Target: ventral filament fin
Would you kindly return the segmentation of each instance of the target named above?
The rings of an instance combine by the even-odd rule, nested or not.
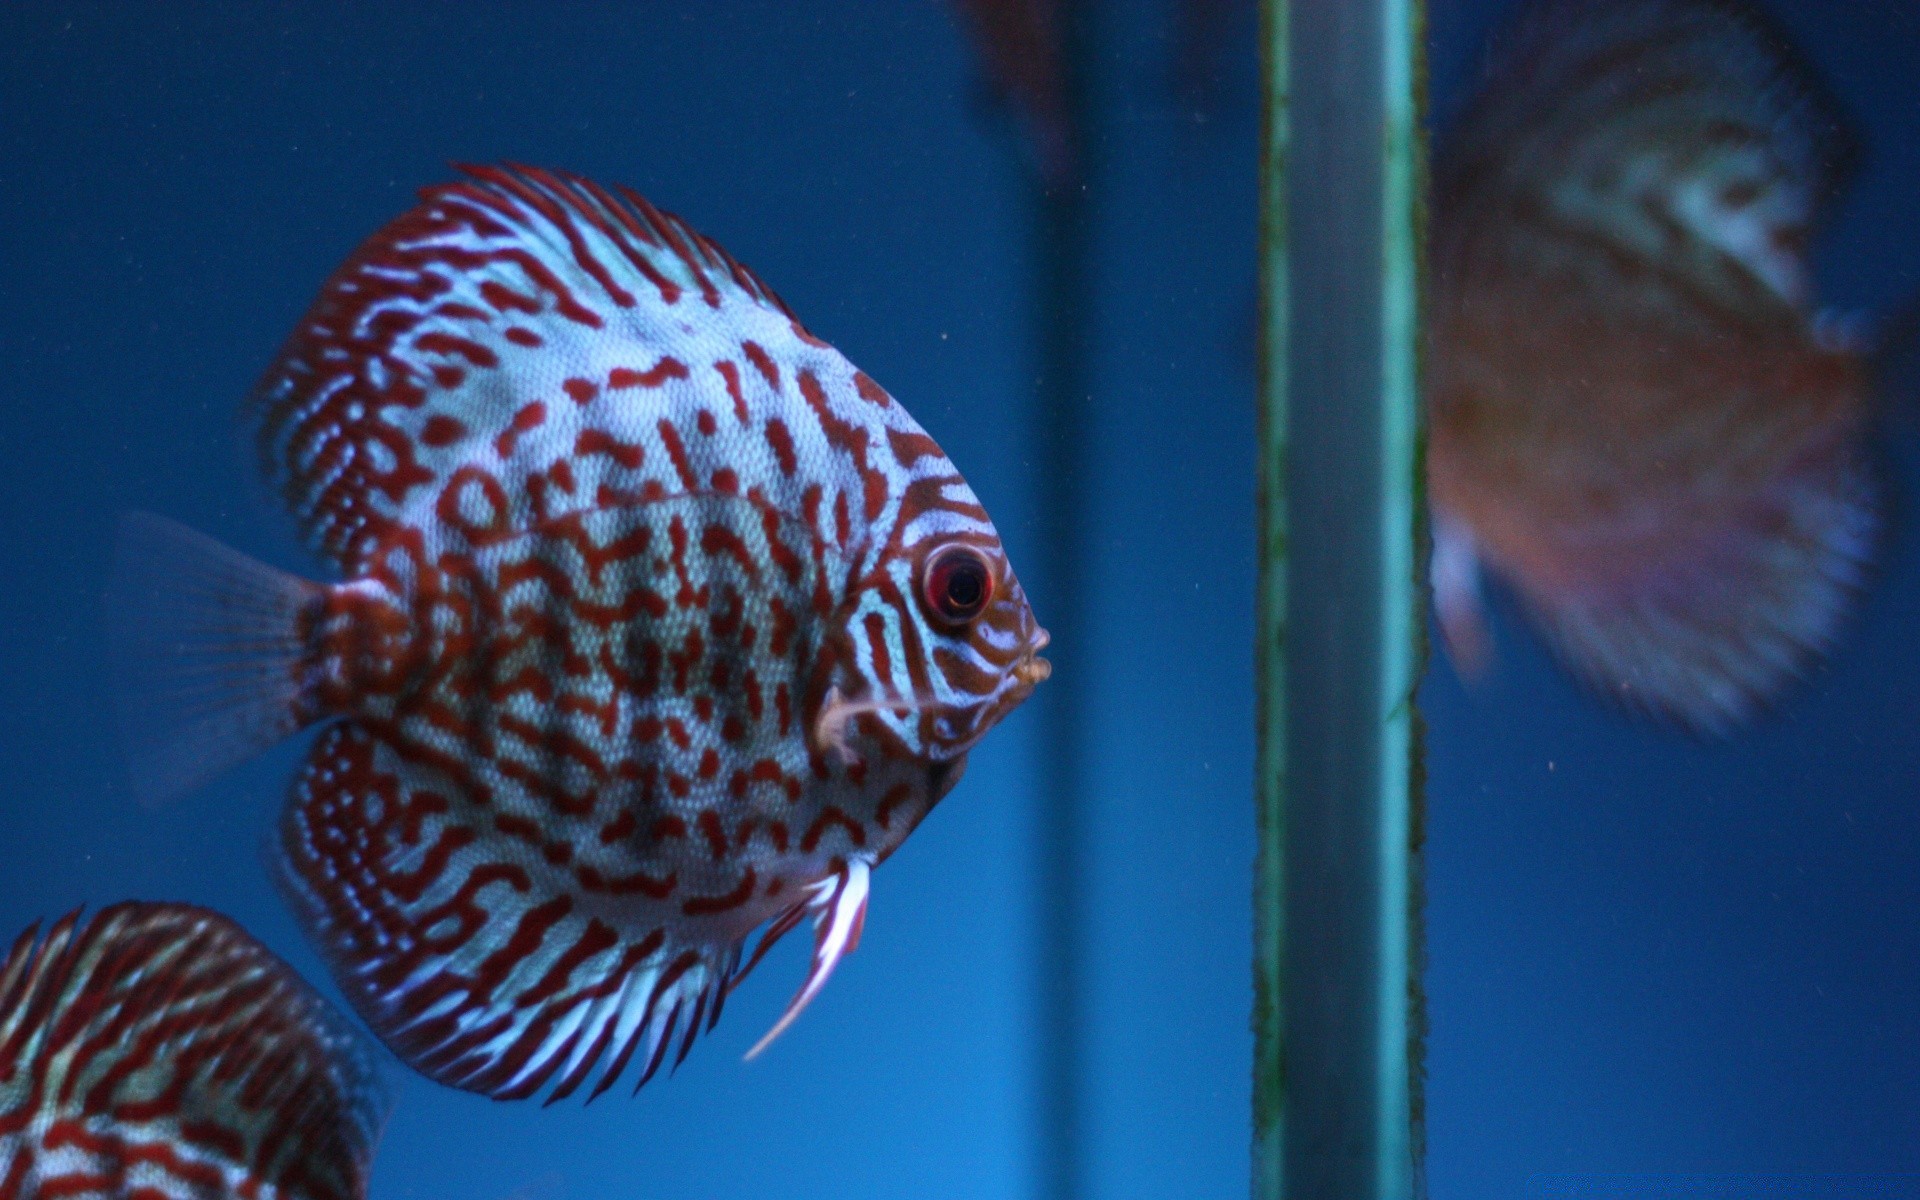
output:
[[[835,872],[813,885],[811,898],[792,912],[795,917],[808,910],[815,915],[815,947],[809,973],[777,1022],[744,1056],[748,1062],[759,1055],[790,1026],[825,985],[840,960],[857,948],[864,921],[869,892],[870,862],[857,858],[837,864]],[[772,926],[753,957],[756,962],[774,938],[788,930],[798,921],[781,919]]]

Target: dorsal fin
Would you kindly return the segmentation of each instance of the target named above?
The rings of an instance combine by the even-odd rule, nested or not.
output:
[[[1715,303],[1742,310],[1783,300],[1797,308],[1807,303],[1804,247],[1821,205],[1843,184],[1858,154],[1840,110],[1805,65],[1759,15],[1737,0],[1546,0],[1521,22],[1509,44],[1495,56],[1474,101],[1436,159],[1437,259],[1444,273],[1450,253],[1482,254],[1473,245],[1488,236],[1525,236],[1530,227],[1547,231],[1559,247],[1586,245],[1594,255],[1679,277]]]
[[[611,189],[577,175],[514,164],[492,165],[457,164],[471,179],[424,190],[423,201],[464,198],[485,206],[507,224],[523,232],[529,245],[538,243],[565,252],[623,309],[641,301],[642,281],[656,290],[662,303],[673,306],[684,293],[696,293],[709,307],[719,307],[723,288],[735,290],[792,318],[792,312],[762,280],[718,245],[691,228],[683,219],[658,209],[632,189],[617,184]],[[604,238],[604,245],[595,245],[590,233]],[[605,254],[608,246],[619,252],[617,259]]]
[[[69,913],[36,940],[37,926],[20,935],[0,969],[0,1179],[23,1183],[22,1195],[72,1194],[82,1180],[116,1179],[122,1196],[256,1196],[273,1200],[360,1200],[365,1196],[372,1149],[386,1105],[363,1045],[341,1018],[266,949],[218,913],[182,905],[131,902],[110,906],[88,921]]]
[[[627,188],[609,188],[570,174],[509,165],[465,167],[466,179],[425,189],[418,205],[371,236],[331,277],[256,390],[252,405],[264,466],[316,547],[350,572],[361,566],[372,545],[398,522],[424,523],[452,471],[496,447],[509,460],[515,439],[562,409],[628,389],[696,389],[728,404],[727,380],[711,367],[747,342],[818,345],[770,288],[720,247]]]

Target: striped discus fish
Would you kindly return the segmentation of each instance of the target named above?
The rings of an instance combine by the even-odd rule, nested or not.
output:
[[[355,1200],[366,1195],[371,1153],[385,1105],[368,1057],[348,1024],[270,953],[222,915],[183,905],[123,902],[84,922],[70,913],[39,939],[37,925],[23,932],[0,967],[0,1196],[10,1200],[60,1197],[129,1200]]]
[[[1861,441],[1869,395],[1860,354],[1824,329],[1811,310],[1805,247],[1823,202],[1838,188],[1852,148],[1802,71],[1754,17],[1729,0],[1554,0],[1536,7],[1491,71],[1457,134],[1437,158],[1432,304],[1430,487],[1436,517],[1435,604],[1457,659],[1484,655],[1475,577],[1482,558],[1516,587],[1563,661],[1588,684],[1628,705],[1702,733],[1724,733],[1788,685],[1829,642],[1867,567],[1877,522]]]
[[[252,407],[266,467],[310,539],[348,578],[331,588],[281,575],[150,517],[129,525],[118,607],[132,663],[137,782],[151,796],[176,791],[299,727],[326,722],[285,810],[280,833],[292,897],[354,1006],[398,1055],[433,1079],[500,1098],[570,1094],[598,1068],[598,1095],[634,1060],[644,1080],[717,1018],[751,930],[770,922],[760,948],[812,915],[817,933],[812,969],[775,1033],[812,997],[860,934],[870,874],[957,781],[969,750],[1048,673],[1045,642],[986,512],[939,447],[886,391],[805,329],[766,286],[714,244],[633,193],[553,172],[475,167],[373,236],[330,280],[263,381]]]

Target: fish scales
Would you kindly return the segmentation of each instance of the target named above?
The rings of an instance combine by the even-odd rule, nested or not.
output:
[[[869,870],[894,850],[959,776],[966,752],[1045,675],[1044,640],[983,507],[939,447],[884,389],[803,328],[767,286],[710,242],[634,194],[551,172],[488,166],[439,189],[367,242],[326,285],[251,402],[265,465],[311,540],[349,579],[311,596],[283,583],[298,631],[285,639],[298,725],[328,721],[281,819],[289,891],[354,1006],[404,1059],[436,1080],[497,1096],[568,1095],[600,1070],[595,1095],[632,1064],[643,1081],[717,1018],[751,930],[816,918],[816,959],[788,1020],[857,937]]]
[[[384,1103],[367,1055],[344,1022],[262,946],[220,915],[180,905],[129,903],[112,906],[83,922],[76,913],[56,921],[43,939],[29,928],[0,965],[0,1196],[140,1197],[146,1200],[202,1200],[246,1196],[272,1200],[354,1200],[365,1196],[371,1151]]]
[[[314,544],[352,576],[399,530],[418,531],[429,557],[448,543],[491,538],[604,503],[710,490],[756,496],[781,512],[807,512],[822,537],[842,545],[861,534],[871,565],[909,497],[945,528],[988,534],[985,514],[949,462],[884,390],[800,325],[770,290],[713,244],[637,196],[546,173],[475,167],[473,181],[434,190],[422,205],[372,238],[330,281],[258,391],[252,406],[265,466]]]

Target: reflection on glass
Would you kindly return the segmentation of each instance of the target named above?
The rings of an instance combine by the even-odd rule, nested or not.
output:
[[[1876,526],[1873,490],[1859,444],[1868,395],[1858,339],[1817,315],[1808,276],[1806,244],[1853,156],[1840,119],[1797,61],[1759,21],[1722,0],[1554,0],[1529,11],[1436,160],[1432,301],[1430,490],[1435,519],[1434,597],[1454,660],[1470,672],[1489,654],[1476,588],[1481,563],[1514,586],[1563,662],[1593,689],[1624,705],[1704,733],[1725,733],[1788,687],[1831,642],[1872,553]]]

